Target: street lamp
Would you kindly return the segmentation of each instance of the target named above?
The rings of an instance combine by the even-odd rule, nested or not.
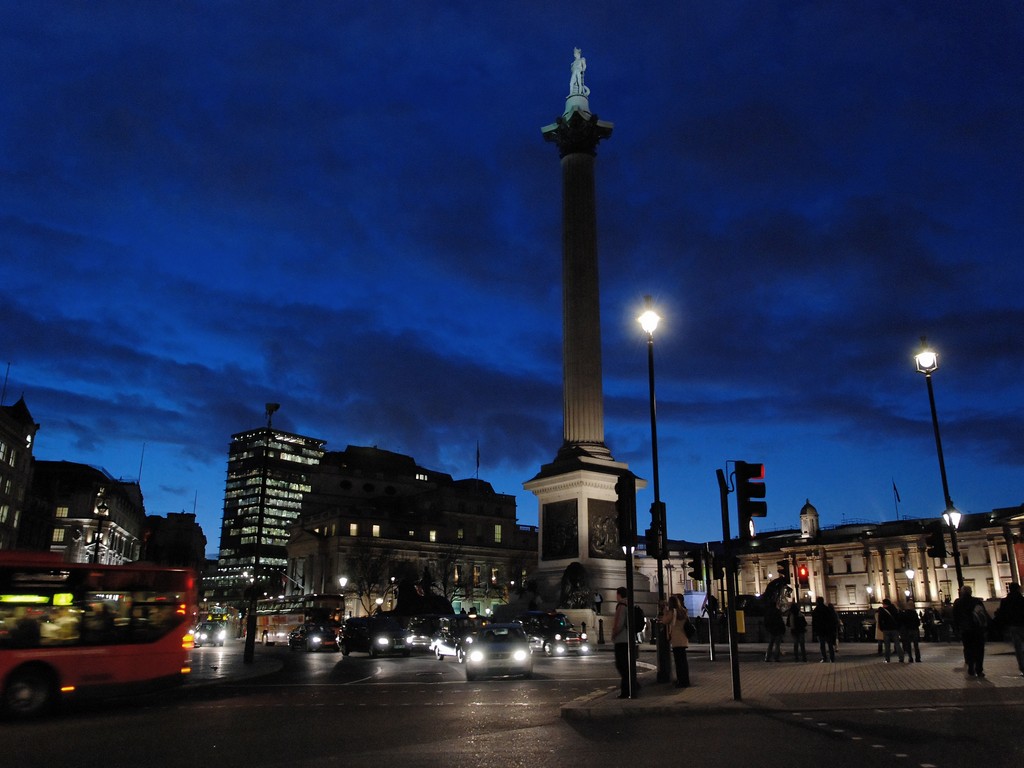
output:
[[[950,532],[952,551],[958,584],[958,589],[963,587],[963,578],[960,553],[958,543],[957,531],[963,515],[954,507],[950,507],[943,513],[942,517]]]
[[[907,598],[911,598],[913,594],[915,571],[913,568],[906,568],[905,573],[908,583],[908,588],[905,594]]]
[[[866,592],[868,596],[868,600],[869,606],[873,603],[873,596],[874,590],[872,586],[866,586]]]
[[[109,515],[109,507],[106,502],[104,497],[100,496],[95,510],[95,514],[98,520],[97,525],[95,546],[92,563],[100,563],[100,550],[102,538],[102,532],[103,522]]]
[[[945,504],[943,518],[950,530],[954,562],[958,584],[958,588],[962,588],[964,583],[956,532],[961,515],[956,509],[950,496],[943,454],[936,409],[932,381],[932,374],[938,367],[937,353],[930,349],[927,344],[926,337],[922,335],[921,339],[922,349],[915,357],[917,371],[925,376],[928,394],[941,479]]]
[[[655,538],[657,570],[658,602],[658,613],[662,611],[666,599],[664,581],[664,560],[666,537],[666,511],[660,497],[659,466],[658,459],[654,359],[654,333],[657,328],[661,318],[653,309],[652,297],[648,295],[645,299],[645,310],[637,319],[647,336],[651,432],[653,485],[654,499],[651,509],[652,527]],[[669,661],[669,652],[665,625],[658,620],[655,624],[656,630],[657,658],[657,682],[664,683],[670,680]]]

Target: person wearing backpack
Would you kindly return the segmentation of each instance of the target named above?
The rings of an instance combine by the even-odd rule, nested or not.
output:
[[[982,678],[986,677],[983,670],[986,638],[989,618],[983,602],[974,596],[971,586],[963,586],[960,590],[960,596],[954,601],[952,610],[955,624],[960,633],[968,676]]]
[[[690,683],[687,653],[689,639],[686,628],[689,621],[687,609],[678,595],[670,595],[668,605],[659,618],[660,623],[665,626],[666,634],[673,657],[676,673],[675,687],[680,688],[689,687]]]

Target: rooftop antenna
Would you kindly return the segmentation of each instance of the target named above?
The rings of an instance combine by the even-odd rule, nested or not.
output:
[[[267,427],[270,428],[272,427],[272,415],[280,409],[280,404],[276,403],[267,403],[265,407],[266,409]]]
[[[146,443],[144,441],[142,448],[140,459],[140,464],[138,474],[138,481],[141,488],[142,472],[146,447]]]

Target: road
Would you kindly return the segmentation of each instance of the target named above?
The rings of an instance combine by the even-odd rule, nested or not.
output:
[[[692,712],[682,716],[647,716],[598,721],[564,721],[559,714],[561,703],[617,684],[608,653],[589,658],[538,659],[532,680],[495,679],[467,683],[461,665],[428,657],[370,659],[363,655],[313,654],[261,647],[256,652],[281,662],[281,670],[265,676],[126,699],[78,704],[37,722],[0,722],[3,766],[155,766],[161,768],[234,768],[355,766],[550,767],[702,764],[791,768],[826,763],[832,768],[902,766],[1020,767],[1024,761],[1018,730],[1023,707],[976,706],[844,709],[840,711],[778,711]],[[227,649],[197,649],[192,663],[211,670],[236,663],[242,645],[230,643]]]

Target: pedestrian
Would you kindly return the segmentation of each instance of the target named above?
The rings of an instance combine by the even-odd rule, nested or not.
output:
[[[773,604],[766,611],[764,624],[765,629],[769,636],[769,641],[764,661],[766,662],[774,661],[779,662],[781,653],[781,644],[785,634],[786,628],[785,621],[779,608]]]
[[[820,596],[816,598],[816,604],[812,612],[812,619],[813,631],[817,635],[821,657],[820,663],[834,663],[839,624],[838,617],[834,608],[826,603],[824,597]]]
[[[914,605],[913,599],[908,599],[908,603],[899,611],[898,620],[900,639],[903,651],[907,658],[907,663],[921,662],[920,647],[920,631],[921,621]]]
[[[625,587],[618,587],[616,591],[616,605],[612,629],[612,641],[614,645],[614,656],[616,668],[620,675],[620,694],[618,698],[622,699],[630,697],[630,683],[631,671],[629,661],[629,646],[630,640],[627,619],[627,604],[628,592]]]
[[[953,615],[955,625],[959,631],[963,648],[963,653],[968,676],[984,677],[984,661],[986,634],[989,622],[989,617],[982,601],[974,596],[971,586],[963,586],[960,590],[959,597],[953,604]]]
[[[900,663],[904,662],[902,645],[900,645],[898,612],[889,598],[884,598],[878,613],[878,625],[883,635],[884,651],[884,663],[889,663],[891,658],[891,650],[894,645]]]
[[[643,610],[640,605],[634,603],[634,631],[636,634],[636,642],[639,646],[643,644],[646,630],[647,619]]]
[[[675,687],[680,688],[690,687],[690,683],[687,653],[689,641],[686,629],[689,622],[688,612],[681,598],[677,595],[670,595],[666,609],[658,620],[664,625],[668,642],[673,656],[676,674]]]
[[[877,656],[882,657],[883,655],[883,648],[884,634],[881,627],[881,623],[879,619],[880,609],[875,611],[874,637],[877,642]]]
[[[601,609],[603,601],[603,597],[599,591],[595,591],[593,599],[594,610],[597,615],[601,615]]]
[[[790,632],[793,638],[793,651],[794,661],[801,662],[807,662],[806,645],[807,618],[804,615],[798,602],[794,602],[789,611],[789,618]]]
[[[1021,591],[1021,585],[1017,583],[1009,583],[1007,590],[1007,596],[1002,599],[994,617],[998,626],[1004,629],[1013,645],[1019,670],[1024,677],[1024,596]]]

